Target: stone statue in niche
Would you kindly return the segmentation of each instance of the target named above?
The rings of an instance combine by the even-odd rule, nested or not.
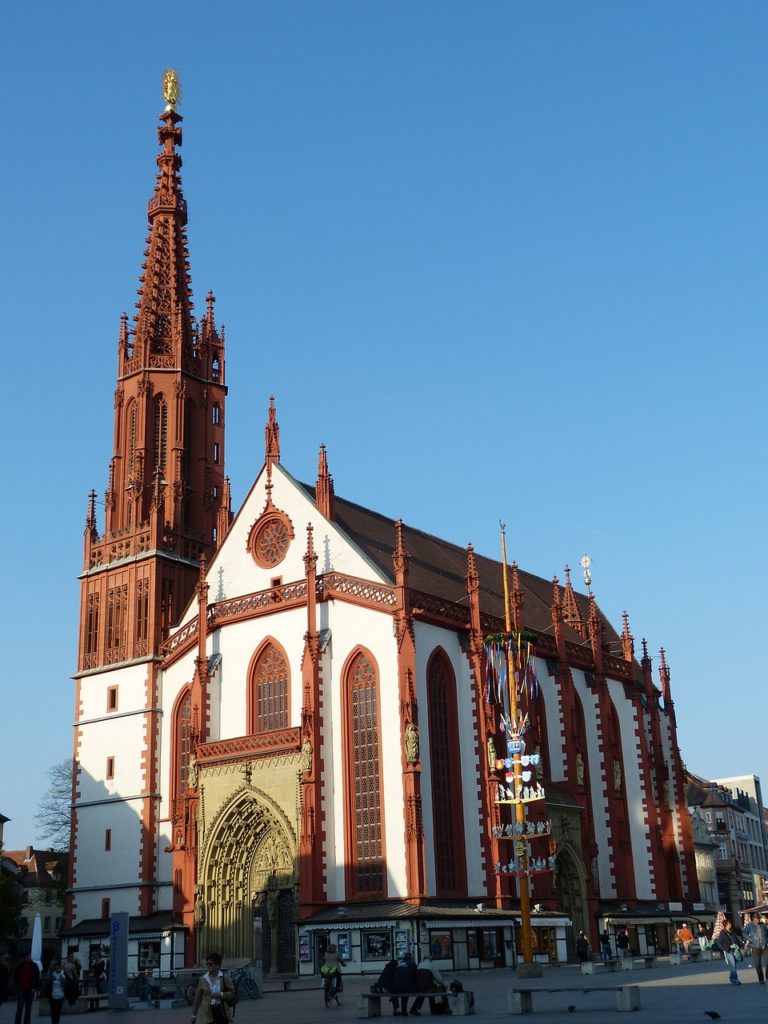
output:
[[[489,736],[487,740],[487,757],[489,769],[493,770],[496,766],[496,754],[494,740],[492,736]]]
[[[300,756],[299,769],[301,773],[310,773],[312,769],[313,749],[310,739],[307,736],[302,744]]]
[[[622,772],[620,762],[614,757],[613,764],[613,769],[614,791],[617,793],[621,792],[622,782]]]
[[[187,788],[191,790],[197,789],[198,785],[199,771],[196,757],[193,754],[189,759],[187,775]]]
[[[413,722],[409,722],[405,729],[405,745],[406,759],[409,764],[414,764],[418,762],[419,758],[419,737],[417,728]]]
[[[576,752],[576,777],[577,785],[582,786],[584,785],[585,772],[583,756],[582,756],[581,752]]]
[[[206,914],[205,905],[203,897],[203,885],[198,883],[195,887],[194,910],[194,919],[195,927],[198,929],[204,926],[206,918]]]

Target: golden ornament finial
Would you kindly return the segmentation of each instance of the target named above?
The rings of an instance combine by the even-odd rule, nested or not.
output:
[[[163,95],[167,105],[167,109],[174,110],[176,106],[180,101],[180,95],[181,91],[180,82],[177,72],[172,68],[168,68],[165,72],[163,78]]]

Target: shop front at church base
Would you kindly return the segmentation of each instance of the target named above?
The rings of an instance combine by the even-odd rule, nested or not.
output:
[[[429,953],[440,972],[488,969],[517,966],[520,925],[519,912],[489,907],[483,903],[428,901],[419,905],[395,901],[375,904],[348,904],[325,909],[298,923],[298,972],[300,977],[318,973],[327,946],[333,942],[347,964],[345,972],[379,975],[388,961],[410,951],[417,960]],[[555,912],[540,911],[532,913],[532,930],[534,941],[534,958],[541,963],[565,962],[567,958],[567,937],[571,924],[568,918]]]

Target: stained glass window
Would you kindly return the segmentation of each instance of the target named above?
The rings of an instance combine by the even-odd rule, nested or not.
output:
[[[427,683],[435,861],[437,896],[457,895],[465,891],[466,883],[463,824],[461,820],[461,780],[456,713],[455,682],[453,673],[444,655],[438,652],[430,660],[427,673]]]
[[[350,762],[349,797],[352,802],[350,819],[352,828],[352,895],[368,896],[385,895],[383,840],[383,820],[378,722],[378,684],[375,671],[369,660],[362,653],[357,655],[350,667],[348,707],[350,748],[349,753]]]
[[[269,644],[258,659],[253,678],[253,699],[252,703],[254,718],[253,731],[259,733],[289,727],[289,688],[288,669],[285,657],[273,644]]]

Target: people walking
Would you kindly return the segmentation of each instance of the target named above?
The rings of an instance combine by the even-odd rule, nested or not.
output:
[[[700,922],[697,927],[697,940],[702,953],[708,948],[709,941],[706,927]]]
[[[229,1016],[229,1009],[236,1002],[236,992],[231,978],[221,970],[222,958],[218,953],[211,953],[206,960],[207,971],[200,977],[192,1006],[191,1020],[193,1024],[197,1021],[201,1024],[228,1024]]]
[[[35,993],[40,988],[40,972],[36,963],[32,959],[28,952],[15,968],[13,976],[17,995],[17,1004],[15,1018],[15,1024],[22,1024],[22,1014],[23,1016],[23,1024],[30,1024],[32,1004]]]
[[[737,986],[741,984],[737,969],[737,960],[742,959],[739,941],[733,929],[733,921],[729,918],[725,918],[722,929],[717,937],[717,944],[723,952],[724,958],[729,971],[729,980],[732,985]]]
[[[620,959],[625,959],[629,956],[630,944],[629,936],[626,927],[622,927],[618,932],[616,940],[616,944]]]
[[[49,974],[46,980],[43,994],[48,998],[50,1006],[51,1024],[59,1024],[65,997],[65,987],[67,976],[59,961],[54,961]]]
[[[765,984],[765,974],[768,969],[768,927],[761,919],[759,913],[753,912],[750,919],[745,914],[745,926],[742,931],[742,936],[749,944],[759,984]]]
[[[608,932],[603,932],[600,937],[600,950],[603,963],[608,963],[613,957],[610,941],[610,937]]]

